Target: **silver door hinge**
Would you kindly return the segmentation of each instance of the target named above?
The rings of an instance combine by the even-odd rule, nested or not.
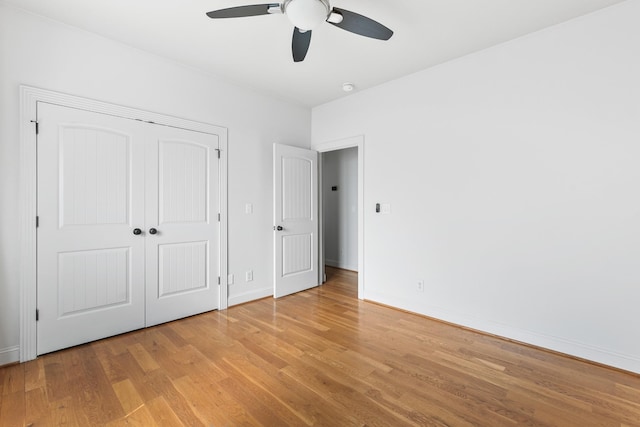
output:
[[[219,275],[217,279],[218,281],[218,285],[222,284],[221,283],[221,279]]]
[[[35,225],[37,229],[39,226],[39,216],[36,216],[36,218]]]
[[[221,220],[221,215],[222,214],[218,213],[218,222],[222,221]]]
[[[217,158],[220,159],[221,157],[221,151],[220,149],[216,149],[217,153]]]
[[[35,130],[37,136],[39,133],[39,122],[36,120],[31,120],[31,122],[35,124]]]
[[[39,321],[39,309],[36,309],[36,321]]]

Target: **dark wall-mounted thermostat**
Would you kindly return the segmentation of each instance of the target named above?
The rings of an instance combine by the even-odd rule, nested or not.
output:
[[[336,186],[332,186],[331,189],[331,191],[337,191],[338,189],[338,187]]]
[[[376,203],[376,205],[375,209],[376,213],[380,213],[381,208],[380,203]]]

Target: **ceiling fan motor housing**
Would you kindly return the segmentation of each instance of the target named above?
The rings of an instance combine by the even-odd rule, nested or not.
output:
[[[330,13],[330,6],[328,0],[287,0],[283,3],[282,7],[289,20],[294,26],[303,31],[307,31],[315,29],[316,27],[326,21]]]
[[[345,9],[331,8],[328,0],[283,0],[283,3],[268,3],[231,7],[207,12],[208,18],[217,19],[235,18],[285,13],[294,27],[292,42],[292,51],[294,62],[300,62],[304,60],[310,45],[312,30],[324,22],[335,26],[349,32],[371,38],[382,40],[388,40],[393,35],[393,31],[381,24],[367,17]]]

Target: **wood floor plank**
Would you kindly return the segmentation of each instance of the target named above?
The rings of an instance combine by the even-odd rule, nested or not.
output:
[[[25,408],[26,414],[25,425],[30,426],[40,426],[53,425],[53,422],[51,418],[50,407],[44,386],[41,388],[36,388],[26,391],[25,396]]]
[[[137,384],[142,384],[140,392],[145,402],[153,402],[161,398],[170,406],[171,410],[185,426],[201,427],[207,425],[199,419],[193,411],[189,402],[175,387],[173,379],[157,371],[152,375],[148,376],[135,382]],[[165,417],[171,419],[171,415],[159,415]],[[153,412],[154,418],[157,413]]]
[[[131,374],[120,362],[123,354],[133,357],[127,352],[116,353],[112,352],[108,340],[104,340],[94,345],[94,350],[103,370],[105,375],[111,383],[119,382],[125,380],[131,376]]]
[[[281,370],[277,376],[277,380],[280,385],[285,387],[288,391],[294,397],[288,400],[289,404],[295,406],[297,411],[303,413],[307,420],[311,420],[311,424],[316,426],[333,425],[339,425],[343,426],[352,425],[357,425],[358,421],[349,414],[344,412],[341,406],[331,399],[331,395],[316,393],[309,381],[303,380],[304,377],[295,377],[291,375],[285,370]]]
[[[49,407],[49,419],[51,420],[51,424],[42,424],[45,426],[51,425],[52,426],[78,426],[89,425],[84,416],[78,413],[74,398],[71,395],[62,400],[50,402]]]
[[[357,299],[357,273],[328,268],[329,282],[323,286],[278,299],[269,298],[196,316],[41,356],[35,361],[0,368],[0,426],[195,426],[333,426],[478,426],[497,427],[526,426],[545,427],[640,426],[640,376],[619,371]]]
[[[102,425],[119,418],[125,415],[120,403],[91,346],[79,346],[78,352],[74,352],[81,361],[78,367],[79,375],[75,379],[73,383],[69,385],[72,388],[76,406],[76,416],[80,420],[86,420],[88,425]]]
[[[363,387],[355,382],[353,378],[341,378],[341,374],[327,370],[325,365],[313,358],[307,358],[305,364],[297,368],[289,367],[285,371],[292,376],[305,377],[305,384],[311,388],[318,395],[325,396],[344,413],[349,415],[353,423],[361,423],[368,426],[382,426],[386,425],[403,426],[413,425],[408,420],[399,418],[393,414],[387,413],[362,393]]]
[[[129,347],[128,350],[133,356],[144,372],[147,373],[154,370],[159,369],[159,365],[155,361],[142,345],[139,342],[134,345]]]
[[[10,427],[21,426],[23,425],[26,412],[25,401],[25,393],[22,391],[13,391],[15,392],[5,393],[0,404],[0,427]]]
[[[146,404],[157,425],[164,427],[180,427],[185,425],[174,411],[163,395],[151,400]],[[186,425],[192,425],[191,423]]]
[[[243,382],[233,377],[228,377],[220,382],[220,386],[237,402],[252,402],[251,413],[259,425],[269,425],[286,427],[299,424],[299,419],[295,424],[285,421],[273,408],[270,404],[270,399],[263,399],[263,393],[254,394],[253,390]]]
[[[44,364],[42,359],[37,359],[23,364],[24,369],[25,381],[25,390],[28,391],[33,390],[39,388],[46,388]]]
[[[259,425],[252,421],[239,403],[229,403],[229,400],[223,401],[222,395],[224,392],[221,387],[216,387],[208,381],[204,381],[200,378],[187,376],[173,381],[176,388],[185,398],[190,405],[193,411],[203,424],[208,425],[242,425]]]
[[[144,406],[144,402],[138,393],[134,385],[130,379],[125,380],[112,384],[112,387],[125,413],[128,414],[134,412],[141,407]]]
[[[16,364],[3,368],[2,384],[1,385],[0,394],[5,395],[9,395],[23,390],[25,381],[24,368],[23,366]]]
[[[227,372],[218,365],[221,358],[221,354],[217,352],[213,353],[219,357],[213,356],[207,352],[206,347],[202,349],[191,345],[187,345],[178,353],[172,356],[172,363],[178,366],[183,374],[182,376],[193,374],[194,370],[199,370],[202,376],[212,378],[218,381],[227,377]],[[165,363],[163,367],[167,365]]]
[[[260,359],[253,357],[243,358],[226,359],[228,369],[234,373],[233,377],[245,385],[246,388],[252,392],[256,399],[265,399],[270,402],[272,410],[282,418],[289,421],[289,424],[296,425],[296,424],[313,425],[313,416],[309,415],[306,410],[302,401],[289,390],[282,390],[277,387],[277,382],[278,370],[274,367],[264,364]]]
[[[130,413],[127,414],[122,418],[105,424],[108,427],[134,426],[147,427],[164,427],[158,425],[155,421],[152,415],[149,410],[145,405],[142,405]]]

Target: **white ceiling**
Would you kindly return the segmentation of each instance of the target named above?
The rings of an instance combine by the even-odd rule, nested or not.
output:
[[[365,15],[391,28],[396,34],[388,41],[373,40],[347,32],[326,23],[313,32],[310,49],[304,62],[294,63],[291,57],[292,26],[284,15],[274,15],[218,20],[210,20],[204,13],[216,9],[263,2],[255,0],[5,0],[9,4],[72,25],[214,74],[241,85],[251,87],[266,94],[312,107],[346,95],[342,90],[343,82],[353,82],[361,90],[570,19],[622,1],[612,0],[334,0],[331,5]]]

